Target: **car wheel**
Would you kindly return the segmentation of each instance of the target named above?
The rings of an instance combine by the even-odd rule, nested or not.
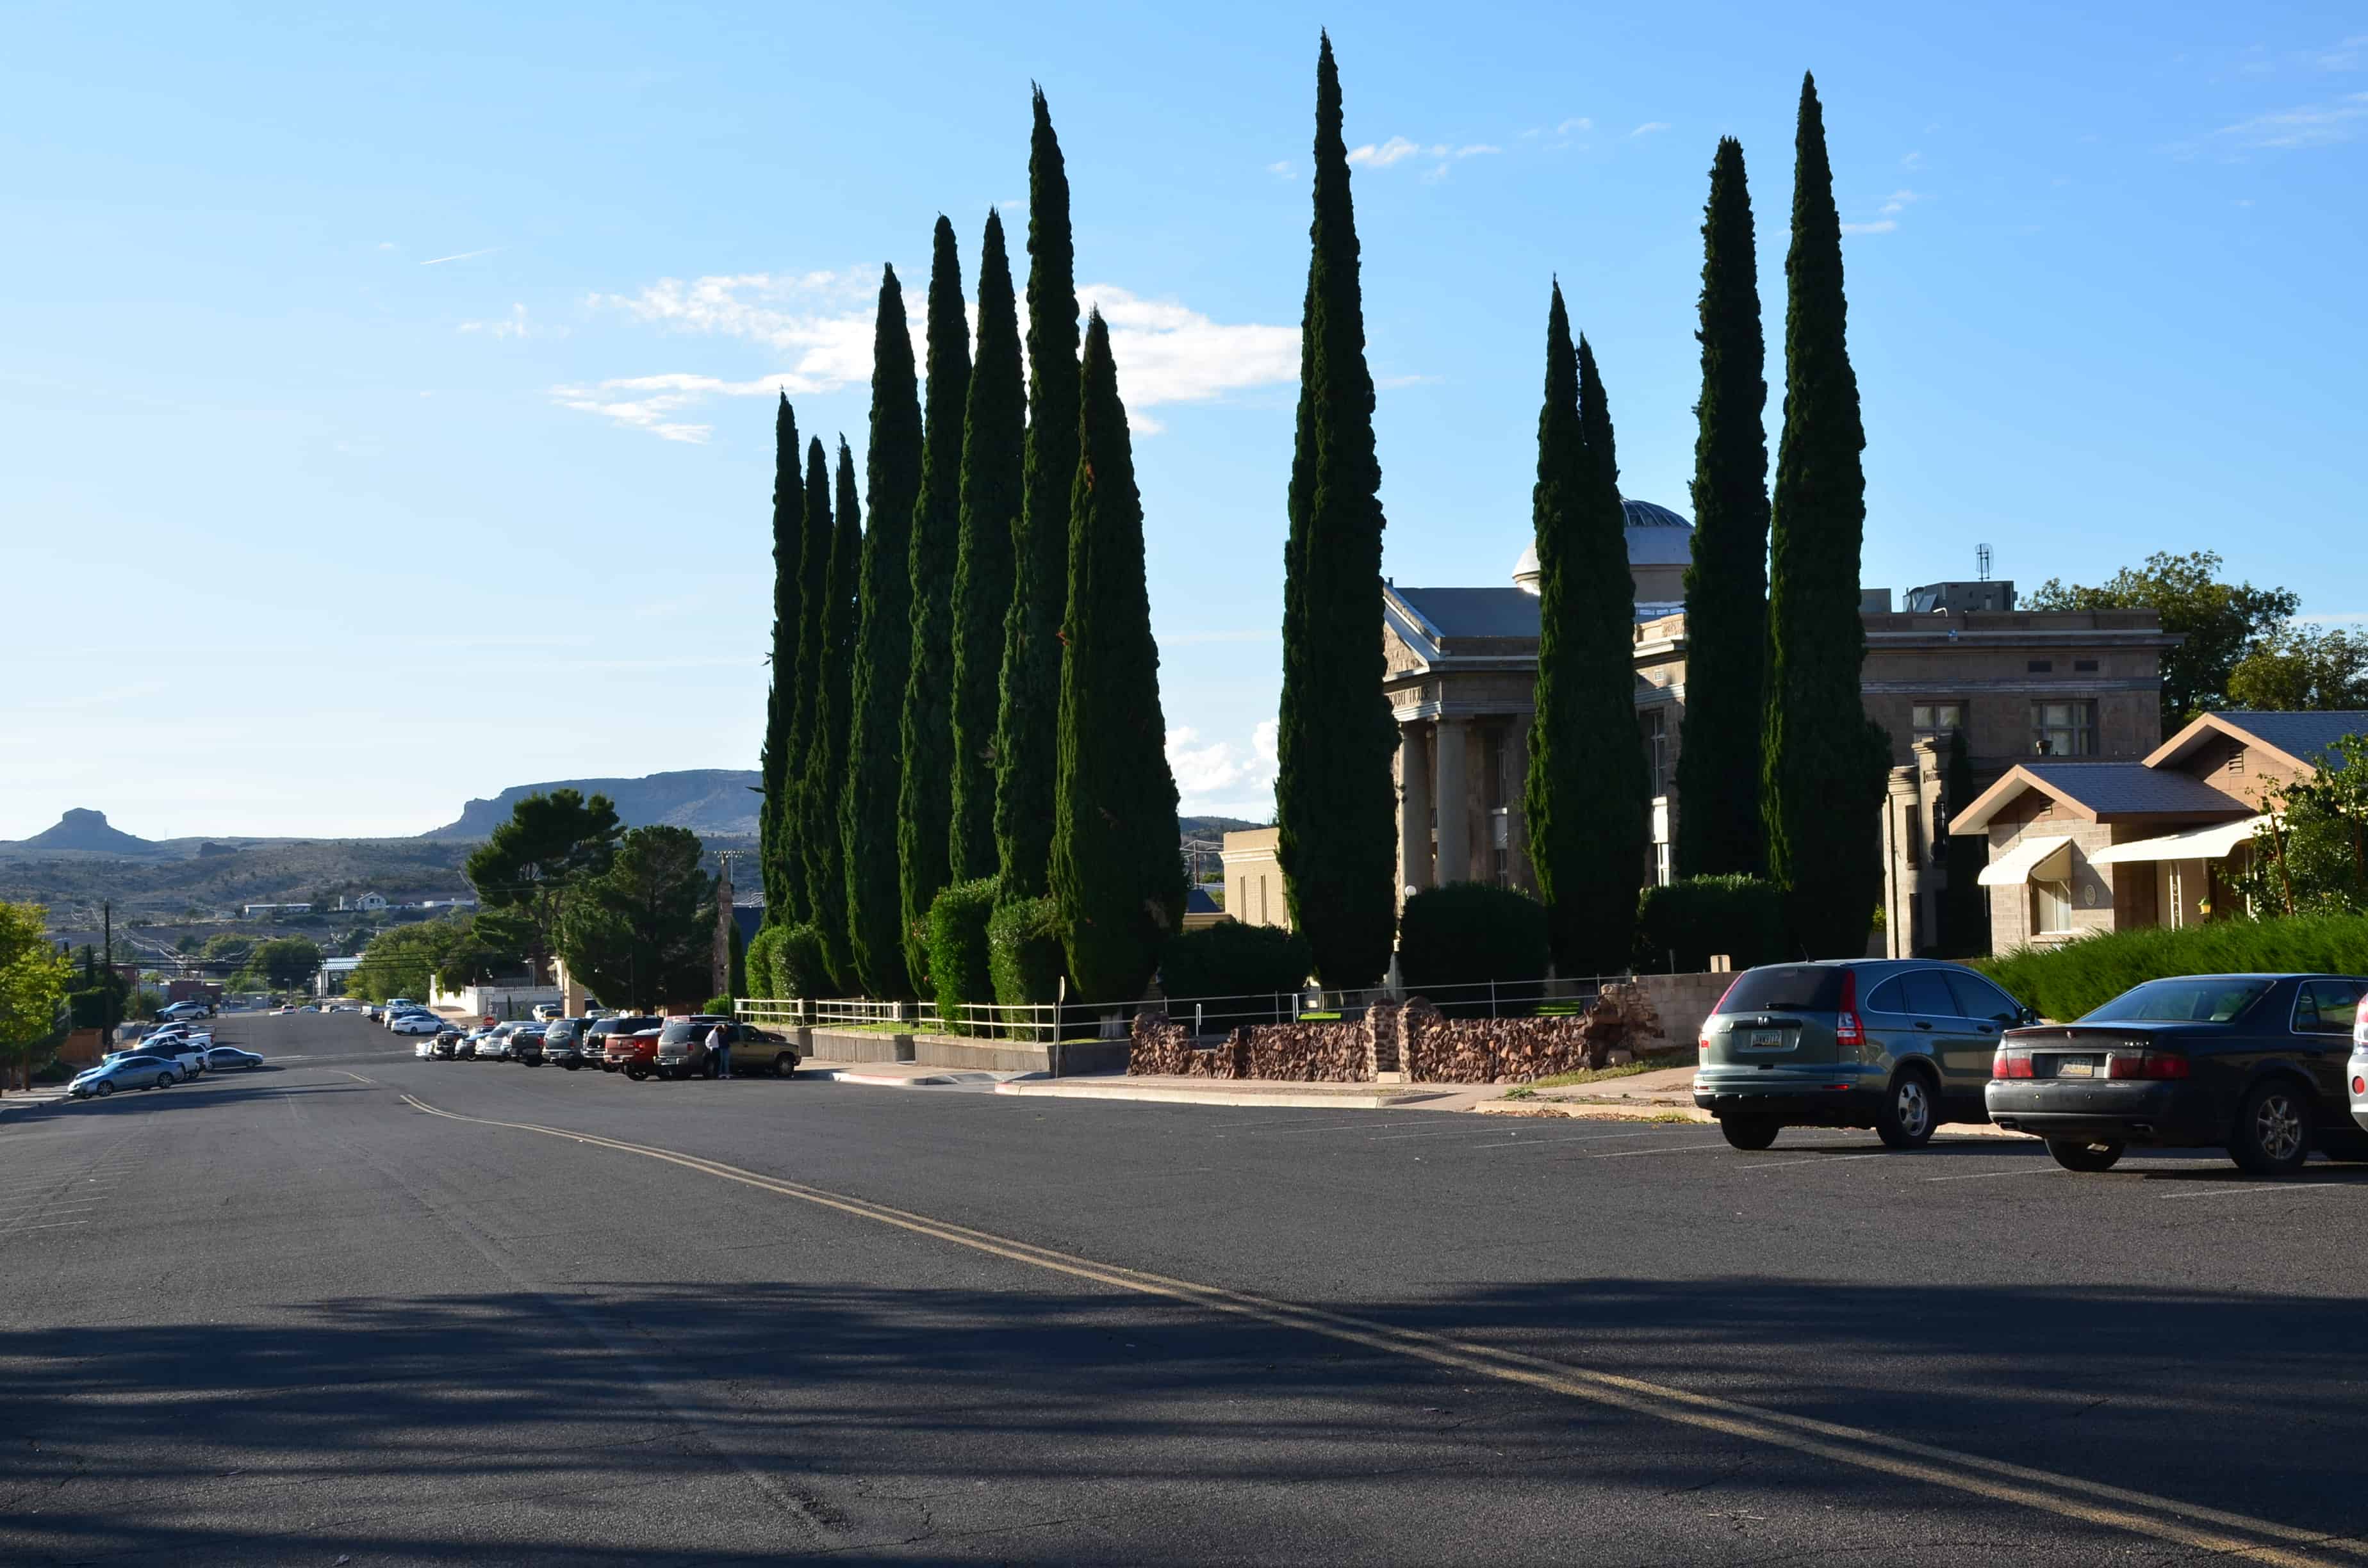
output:
[[[2119,1141],[2047,1140],[2046,1147],[2053,1157],[2065,1170],[2085,1173],[2103,1172],[2112,1167],[2125,1153],[2125,1145]]]
[[[1762,1115],[1729,1115],[1718,1119],[1720,1130],[1730,1145],[1739,1150],[1760,1151],[1771,1147],[1782,1127],[1775,1118]]]
[[[115,1090],[115,1086],[111,1082],[102,1081],[94,1086],[92,1092],[101,1098],[110,1096]]]
[[[1899,1073],[1886,1091],[1876,1112],[1875,1130],[1885,1146],[1897,1152],[1920,1148],[1929,1143],[1937,1125],[1937,1109],[1931,1084],[1921,1073],[1911,1069]]]
[[[635,1082],[644,1081],[649,1075],[645,1069],[629,1067],[624,1070],[629,1079]]]
[[[2257,1176],[2284,1174],[2299,1168],[2309,1155],[2309,1132],[2313,1108],[2307,1093],[2290,1080],[2274,1078],[2256,1085],[2239,1104],[2227,1151],[2237,1165]]]
[[[581,1064],[576,1062],[571,1061],[563,1064],[564,1070],[572,1073],[578,1070]]]
[[[794,1075],[798,1061],[793,1055],[787,1053],[777,1054],[771,1065],[774,1076],[786,1078]]]

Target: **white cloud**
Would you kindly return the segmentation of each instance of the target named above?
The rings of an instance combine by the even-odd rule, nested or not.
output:
[[[665,278],[633,295],[594,295],[593,307],[622,311],[630,319],[680,333],[746,339],[791,357],[788,368],[747,381],[694,372],[666,372],[554,387],[550,393],[561,405],[679,441],[704,442],[713,427],[677,417],[707,398],[817,394],[870,381],[877,287],[860,273],[816,272],[801,275],[715,275],[689,281]],[[1300,330],[1295,326],[1220,323],[1177,301],[1148,299],[1111,283],[1079,289],[1080,312],[1099,306],[1110,329],[1113,358],[1133,432],[1158,435],[1165,426],[1143,411],[1164,404],[1206,401],[1237,390],[1296,381]]]
[[[1168,730],[1166,741],[1167,756],[1179,791],[1179,810],[1186,814],[1215,813],[1265,816],[1271,812],[1271,791],[1277,766],[1277,721],[1270,719],[1257,723],[1247,742],[1222,739],[1204,741],[1197,730],[1181,726]]]
[[[1576,132],[1583,132],[1591,131],[1595,123],[1588,117],[1574,117],[1564,120],[1555,127],[1556,135],[1568,136]]]
[[[458,329],[462,333],[482,334],[498,339],[564,335],[564,330],[530,327],[527,309],[522,303],[514,303],[508,315],[490,320],[462,322]]]
[[[465,260],[496,253],[506,247],[495,246],[464,253],[461,253],[421,261],[418,265],[425,267],[440,265],[450,262]]]
[[[1866,222],[1845,222],[1840,225],[1840,233],[1846,235],[1884,233],[1895,232],[1897,227],[1897,222],[1890,218]]]
[[[1902,188],[1896,191],[1885,199],[1880,210],[1881,214],[1894,215],[1903,211],[1907,206],[1929,199],[1924,195],[1909,189]]]
[[[1290,178],[1295,172],[1295,166],[1287,160],[1274,162],[1267,166],[1267,171],[1279,178]]]
[[[1349,151],[1348,160],[1352,165],[1360,164],[1374,167],[1386,167],[1422,152],[1421,145],[1401,136],[1395,136],[1378,145],[1368,143]]]
[[[2263,115],[2221,128],[2214,136],[2233,140],[2238,146],[2261,149],[2296,149],[2337,144],[2354,140],[2368,125],[2368,92],[2352,94],[2331,105],[2308,106]]]
[[[2358,68],[2368,55],[2368,35],[2347,37],[2337,44],[2315,56],[2313,62],[2319,69],[2330,71],[2347,71]]]
[[[1651,121],[1641,124],[1626,134],[1631,139],[1638,138],[1649,134],[1666,131],[1671,128],[1668,122]]]
[[[1501,147],[1490,144],[1476,143],[1460,146],[1454,153],[1455,158],[1462,159],[1480,155],[1499,154],[1503,151]]]
[[[1912,151],[1903,156],[1900,161],[1903,167],[1912,171],[1919,167],[1923,161],[1923,154],[1918,151]]]

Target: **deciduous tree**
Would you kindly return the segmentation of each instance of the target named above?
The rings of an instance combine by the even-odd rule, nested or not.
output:
[[[2068,585],[2052,577],[2026,598],[2023,607],[2035,610],[2155,609],[2164,631],[2185,640],[2161,654],[2161,728],[2166,736],[2201,712],[2234,705],[2230,683],[2238,665],[2255,653],[2273,647],[2299,606],[2298,596],[2284,588],[2257,588],[2248,582],[2229,584],[2221,580],[2222,557],[2214,551],[2154,552],[2140,568],[2123,568],[2099,586]],[[2260,695],[2274,666],[2255,670],[2249,689]]]

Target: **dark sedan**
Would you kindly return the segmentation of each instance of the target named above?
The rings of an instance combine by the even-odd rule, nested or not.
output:
[[[2144,983],[2070,1024],[2009,1028],[1997,1051],[1985,1102],[1994,1123],[2043,1137],[2058,1163],[2074,1171],[2108,1170],[2129,1146],[2222,1147],[2241,1168],[2260,1175],[2298,1169],[2315,1145],[2338,1159],[2368,1160],[2368,1137],[2348,1117],[2344,1076],[2352,1032],[2368,978],[2329,975],[2225,974],[2170,978]]]

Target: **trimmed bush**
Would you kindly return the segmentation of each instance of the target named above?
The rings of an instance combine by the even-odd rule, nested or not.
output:
[[[962,1006],[990,1004],[995,997],[988,933],[997,885],[995,878],[983,878],[947,885],[934,897],[927,915],[928,976],[945,1028],[966,1033],[957,1020]]]
[[[708,1015],[729,1017],[734,1015],[734,997],[727,994],[710,997],[700,1011]]]
[[[2368,915],[2309,915],[2284,918],[2220,920],[2179,929],[2147,927],[2083,937],[2049,948],[2022,947],[1993,959],[1971,960],[2009,993],[2048,1018],[2069,1021],[2146,980],[2192,973],[2305,971],[2368,975]]]
[[[1315,960],[1307,938],[1294,931],[1227,920],[1171,938],[1161,950],[1160,988],[1170,1000],[1258,996],[1297,993],[1304,987]]]
[[[818,926],[807,923],[783,928],[775,958],[775,982],[779,997],[807,999],[830,996],[834,989],[822,935]]]
[[[1635,969],[1641,972],[1698,973],[1706,971],[1712,954],[1728,954],[1736,971],[1792,956],[1786,939],[1782,894],[1775,883],[1740,874],[1696,877],[1643,890],[1640,899]]]
[[[779,988],[779,951],[785,927],[768,921],[747,943],[744,961],[747,990],[751,995],[763,999],[776,999],[787,994]]]
[[[1006,1006],[1057,1003],[1065,965],[1055,903],[1048,896],[1006,903],[995,909],[987,926],[989,966],[996,1003]]]
[[[1544,906],[1521,891],[1477,881],[1452,882],[1417,893],[1406,901],[1400,919],[1399,962],[1401,981],[1409,991],[1500,981],[1532,982],[1543,979],[1551,961]]]

